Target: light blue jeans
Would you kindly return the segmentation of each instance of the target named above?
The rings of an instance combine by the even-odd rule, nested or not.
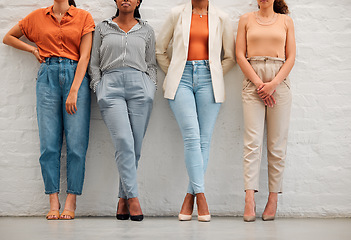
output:
[[[124,67],[104,72],[103,76],[96,89],[97,101],[104,121],[108,128],[116,150],[115,157],[120,177],[119,182],[119,198],[127,199],[138,197],[137,172],[138,162],[140,158],[142,143],[147,127],[151,113],[156,86],[146,73],[140,71],[129,67]]]
[[[208,163],[211,138],[213,130],[221,104],[215,102],[209,65],[208,60],[202,60],[200,61],[187,61],[180,83],[175,96],[174,100],[169,100],[169,104],[174,114],[180,128],[184,142],[185,160],[187,170],[189,177],[188,193],[193,194],[204,193],[204,175],[206,171]]]
[[[59,192],[60,188],[60,165],[61,151],[63,139],[63,131],[66,137],[67,153],[67,193],[79,195],[82,193],[84,179],[86,154],[88,146],[89,136],[90,112],[90,92],[88,74],[86,74],[78,91],[77,106],[77,112],[71,115],[66,112],[65,103],[71,87],[74,78],[77,65],[77,61],[64,58],[51,57],[53,58],[46,58],[46,62],[41,64],[38,74],[36,89],[37,101],[37,118],[38,122],[41,154],[40,159],[42,174],[45,186],[45,193],[48,194]]]

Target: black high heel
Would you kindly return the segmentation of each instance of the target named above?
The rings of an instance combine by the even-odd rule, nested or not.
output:
[[[116,213],[116,218],[119,220],[128,220],[130,216],[130,214],[120,214]],[[117,206],[117,212],[118,210],[118,204]]]
[[[131,222],[132,221],[142,221],[144,217],[144,215],[136,215],[134,216],[130,215]]]

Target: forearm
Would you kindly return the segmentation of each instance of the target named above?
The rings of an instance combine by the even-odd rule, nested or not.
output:
[[[237,54],[237,62],[239,65],[244,75],[257,87],[259,87],[263,82],[256,73],[246,58],[242,56],[238,56]]]
[[[89,61],[89,56],[83,56],[82,58],[81,56],[78,62],[74,78],[73,82],[71,86],[70,92],[73,93],[77,93],[80,87],[86,73],[87,68]]]
[[[294,58],[290,58],[285,61],[285,62],[282,66],[278,73],[272,81],[271,80],[272,84],[273,84],[277,86],[287,78],[293,67],[295,62],[295,60]]]
[[[34,50],[37,49],[37,48],[26,43],[17,38],[18,37],[13,36],[8,33],[8,35],[7,33],[3,39],[3,43],[5,44],[13,47],[20,50],[25,51],[32,53],[33,53]]]

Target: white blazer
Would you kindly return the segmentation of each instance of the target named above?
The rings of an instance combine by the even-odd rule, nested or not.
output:
[[[174,99],[180,81],[184,70],[188,55],[190,28],[192,16],[192,2],[172,8],[171,12],[159,34],[156,43],[156,56],[159,65],[166,75],[163,85],[164,97],[168,99]],[[211,74],[213,89],[216,103],[223,102],[225,98],[224,79],[223,75],[229,71],[233,66],[235,62],[234,55],[234,32],[232,24],[227,14],[216,8],[209,2],[208,14],[209,36],[209,62]],[[173,38],[173,47],[171,60],[168,56],[167,51],[169,44]],[[223,61],[221,59],[223,49]]]

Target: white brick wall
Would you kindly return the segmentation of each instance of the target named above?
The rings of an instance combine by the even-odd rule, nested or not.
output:
[[[284,181],[285,192],[279,199],[279,215],[288,216],[351,216],[351,100],[350,96],[351,82],[351,2],[347,0],[287,0],[295,23],[297,44],[297,55],[296,64],[291,74],[293,93],[293,104],[287,162]],[[45,195],[38,161],[39,155],[38,131],[36,122],[35,99],[35,77],[39,65],[31,55],[0,44],[1,91],[0,108],[0,215],[41,215],[46,213],[48,206],[48,199]],[[140,198],[144,212],[148,215],[174,215],[178,213],[187,187],[187,176],[184,164],[182,139],[175,120],[159,88],[155,100],[154,109],[143,147],[143,153],[139,168]],[[242,132],[243,126],[241,100],[241,82],[243,77],[240,68],[236,66],[226,77],[227,101],[222,107],[213,136],[211,157],[206,178],[206,192],[211,212],[220,215],[242,215],[244,198],[242,170]],[[84,193],[78,200],[78,215],[114,215],[116,206],[117,186],[117,171],[114,160],[114,150],[107,130],[101,117],[93,94],[90,143],[87,160]],[[37,8],[51,5],[52,1],[44,0],[18,1],[2,0],[0,4],[0,39],[20,19]],[[158,32],[170,8],[183,1],[165,0],[144,0],[141,9],[142,15]],[[99,22],[115,13],[114,1],[110,0],[76,0],[78,6],[91,12],[95,20]],[[256,0],[211,0],[230,14],[236,27],[240,15],[246,12],[256,10]],[[262,162],[261,190],[257,195],[257,213],[262,212],[267,196],[267,165],[265,157]],[[62,156],[62,181],[60,198],[63,202],[65,195],[65,154]],[[158,76],[161,84],[164,76],[160,71]]]

